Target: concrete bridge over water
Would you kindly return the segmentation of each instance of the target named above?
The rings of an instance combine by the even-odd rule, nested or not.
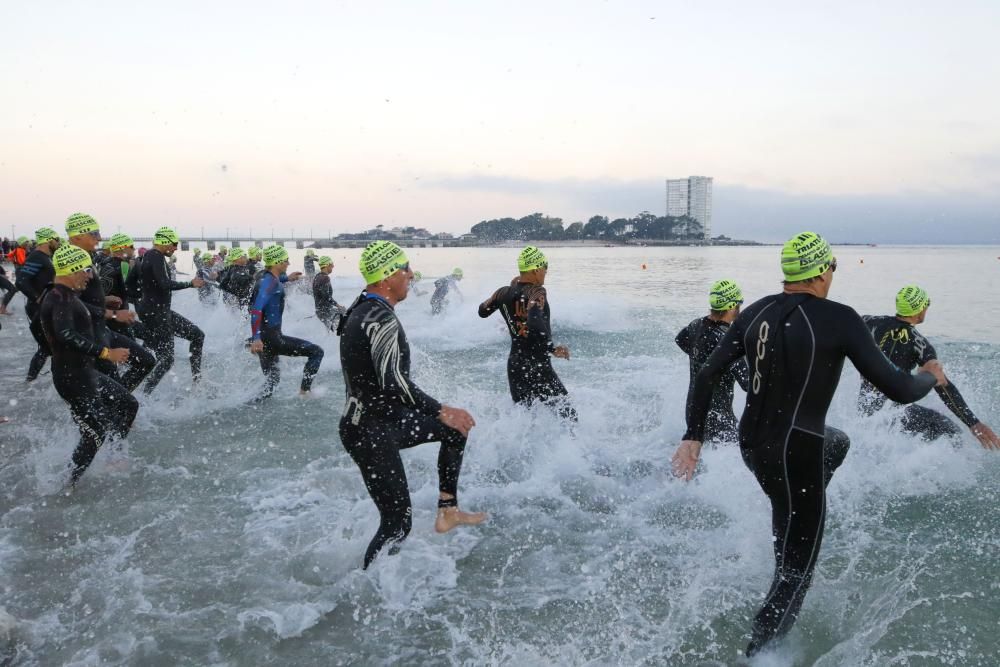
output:
[[[293,244],[296,249],[313,248],[362,248],[376,239],[309,238],[299,238],[288,236],[278,236],[266,239],[243,237],[227,237],[211,236],[207,237],[182,237],[180,249],[187,251],[195,244],[203,244],[210,250],[215,250],[218,246],[241,247],[257,246],[264,247],[274,244],[286,245]],[[464,247],[476,245],[476,241],[456,238],[446,239],[401,239],[391,238],[393,242],[405,248]],[[153,238],[136,236],[132,239],[137,243],[152,244]]]

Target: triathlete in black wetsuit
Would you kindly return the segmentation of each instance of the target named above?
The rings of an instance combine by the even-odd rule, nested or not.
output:
[[[479,317],[486,318],[499,309],[503,316],[511,338],[511,346],[507,366],[509,389],[514,402],[529,405],[537,400],[547,404],[556,404],[560,415],[576,420],[576,410],[565,400],[568,393],[552,366],[550,355],[568,360],[571,354],[566,346],[557,346],[552,342],[550,310],[544,285],[548,263],[543,253],[535,247],[529,246],[522,250],[518,259],[519,276],[513,279],[510,285],[499,289],[478,307]]]
[[[172,366],[174,361],[174,337],[180,337],[190,341],[190,363],[192,379],[195,383],[200,379],[204,333],[194,324],[171,309],[173,291],[202,286],[205,282],[197,277],[187,283],[170,280],[166,257],[175,253],[180,237],[171,229],[164,227],[157,230],[154,236],[154,248],[146,252],[137,270],[141,271],[142,298],[136,306],[146,327],[146,341],[156,354],[156,364],[144,388],[144,392],[149,396]]]
[[[52,381],[60,396],[69,404],[71,413],[80,430],[81,439],[72,456],[71,484],[75,484],[94,458],[100,446],[109,435],[123,438],[128,434],[138,409],[138,403],[127,389],[110,377],[95,370],[95,363],[98,359],[114,363],[123,363],[129,355],[127,348],[109,349],[96,338],[90,311],[77,296],[87,282],[95,280],[92,273],[92,261],[89,253],[73,245],[64,245],[54,255],[55,285],[45,293],[40,309],[39,319],[52,354]]]
[[[310,248],[305,251],[304,264],[305,275],[308,283],[311,289],[312,278],[315,278],[318,259],[314,249]]]
[[[0,290],[3,290],[5,293],[3,298],[0,302],[0,314],[7,315],[12,314],[7,310],[7,306],[14,297],[18,291],[14,284],[7,278],[6,270],[0,265]]]
[[[133,259],[135,251],[133,239],[125,233],[115,233],[105,244],[108,254],[95,264],[105,295],[118,298],[121,302],[119,308],[127,311],[133,298],[128,287],[128,279],[136,267]],[[136,320],[129,324],[115,319],[107,323],[111,330],[131,338],[145,338],[145,328],[141,321]],[[141,287],[138,294],[141,296]]]
[[[339,320],[346,310],[333,297],[332,285],[330,276],[334,267],[332,258],[328,256],[321,256],[318,261],[320,271],[313,280],[312,291],[316,315],[331,331],[336,331]]]
[[[752,655],[788,631],[794,623],[808,589],[822,542],[826,511],[825,488],[850,447],[847,435],[824,424],[826,414],[840,379],[844,359],[848,357],[863,376],[896,401],[907,403],[920,399],[944,378],[936,361],[915,377],[894,367],[878,349],[860,317],[850,307],[826,299],[837,263],[827,242],[814,233],[805,232],[787,242],[782,252],[785,292],[758,300],[739,316],[698,375],[687,406],[688,429],[674,459],[675,473],[690,479],[697,464],[714,386],[733,363],[745,355],[751,375],[751,387],[740,425],[740,442],[743,459],[770,500],[776,569],[765,602],[755,618],[747,655]]]
[[[348,310],[339,326],[341,362],[346,386],[347,403],[338,428],[342,443],[361,471],[367,489],[381,516],[379,528],[366,550],[363,567],[368,567],[384,547],[395,553],[412,528],[411,502],[400,450],[433,441],[441,441],[438,459],[439,490],[438,513],[435,529],[444,533],[458,525],[480,523],[486,518],[484,514],[461,512],[457,505],[457,487],[467,436],[475,422],[466,411],[443,405],[419,389],[410,379],[410,352],[406,337],[393,309],[395,304],[406,298],[411,273],[407,259],[400,246],[386,241],[376,241],[365,248],[359,266],[368,287]]]
[[[38,346],[29,364],[26,380],[30,382],[36,379],[51,353],[38,317],[43,291],[51,284],[55,274],[51,257],[62,241],[55,231],[46,227],[36,231],[37,248],[29,254],[16,280],[18,290],[26,296],[25,313],[29,320],[29,329]]]
[[[693,390],[697,374],[720,342],[739,313],[743,298],[739,286],[731,280],[721,280],[712,285],[709,296],[710,315],[693,321],[676,336],[675,342],[690,358],[689,398]],[[740,359],[729,368],[716,384],[707,420],[705,436],[706,441],[736,442],[738,438],[737,431],[737,421],[733,409],[734,386],[737,381],[744,391],[750,391],[748,368],[745,359]]]
[[[272,396],[275,387],[280,381],[279,356],[308,356],[300,386],[300,395],[309,393],[324,356],[324,349],[306,340],[284,335],[282,331],[282,319],[285,302],[284,283],[293,282],[301,277],[300,273],[285,274],[289,264],[287,251],[282,245],[271,245],[263,252],[266,268],[254,288],[250,310],[252,340],[250,351],[258,356],[265,379],[265,385],[258,401]]]
[[[156,361],[154,355],[135,340],[110,329],[107,323],[117,321],[129,325],[135,323],[135,313],[121,308],[116,297],[109,298],[105,295],[100,279],[89,280],[79,297],[91,314],[97,342],[111,349],[125,348],[129,350],[129,369],[120,375],[115,364],[107,360],[98,359],[96,369],[121,382],[129,391],[133,391],[152,369]],[[69,243],[83,249],[90,254],[93,262],[94,251],[101,239],[98,222],[90,216],[82,213],[75,213],[66,220],[66,230]]]
[[[464,274],[461,268],[455,268],[450,275],[437,279],[434,284],[435,290],[431,297],[430,301],[432,309],[432,315],[437,315],[442,313],[447,303],[447,299],[449,292],[453,289],[461,296],[457,283],[462,280]]]
[[[255,282],[253,274],[249,267],[246,252],[241,248],[233,248],[228,255],[229,265],[219,274],[219,287],[224,293],[224,301],[228,304],[236,307],[242,311],[247,311],[249,306]]]
[[[935,349],[915,327],[925,320],[930,301],[926,291],[914,284],[901,288],[896,297],[896,316],[864,316],[864,320],[879,347],[892,363],[902,370],[908,372],[938,357]],[[911,404],[904,407],[900,422],[904,431],[921,435],[928,441],[945,435],[958,436],[962,432],[954,423],[941,413],[919,405]],[[936,392],[947,407],[980,441],[986,449],[1000,448],[1000,441],[989,426],[979,421],[951,379],[945,385],[936,387]],[[888,398],[867,381],[863,381],[859,396],[859,408],[864,414],[872,415],[885,405]]]

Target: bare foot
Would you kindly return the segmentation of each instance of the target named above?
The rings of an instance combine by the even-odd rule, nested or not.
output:
[[[456,507],[449,507],[447,508],[439,508],[435,524],[435,530],[439,533],[444,533],[449,531],[460,525],[476,525],[481,523],[487,519],[488,515],[484,512],[464,512]]]

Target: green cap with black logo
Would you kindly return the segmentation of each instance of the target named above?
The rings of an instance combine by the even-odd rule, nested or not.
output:
[[[380,240],[369,244],[362,252],[359,263],[359,268],[363,278],[368,285],[376,283],[388,278],[410,263],[400,246],[390,241]]]
[[[717,311],[726,311],[734,309],[743,303],[743,297],[741,289],[735,281],[724,279],[714,283],[710,289],[709,300],[710,309]]]
[[[781,266],[786,282],[799,282],[822,275],[834,265],[835,261],[830,244],[819,235],[813,232],[803,232],[795,236],[784,244],[781,256]]]
[[[900,289],[896,297],[896,314],[905,317],[917,315],[930,306],[930,298],[927,292],[917,285],[907,285]]]

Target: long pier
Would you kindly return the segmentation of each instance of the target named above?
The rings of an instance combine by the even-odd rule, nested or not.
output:
[[[348,239],[319,237],[299,238],[287,236],[279,236],[264,239],[245,237],[225,237],[212,236],[208,237],[182,237],[180,246],[181,250],[189,250],[192,244],[205,244],[209,250],[214,250],[221,245],[233,247],[255,246],[262,247],[274,244],[284,245],[293,244],[296,249],[311,248],[362,248],[376,239]],[[476,245],[477,241],[473,239],[466,240],[457,238],[447,239],[393,239],[388,239],[403,247],[410,248],[467,247]],[[153,243],[153,237],[132,237],[136,243]]]

